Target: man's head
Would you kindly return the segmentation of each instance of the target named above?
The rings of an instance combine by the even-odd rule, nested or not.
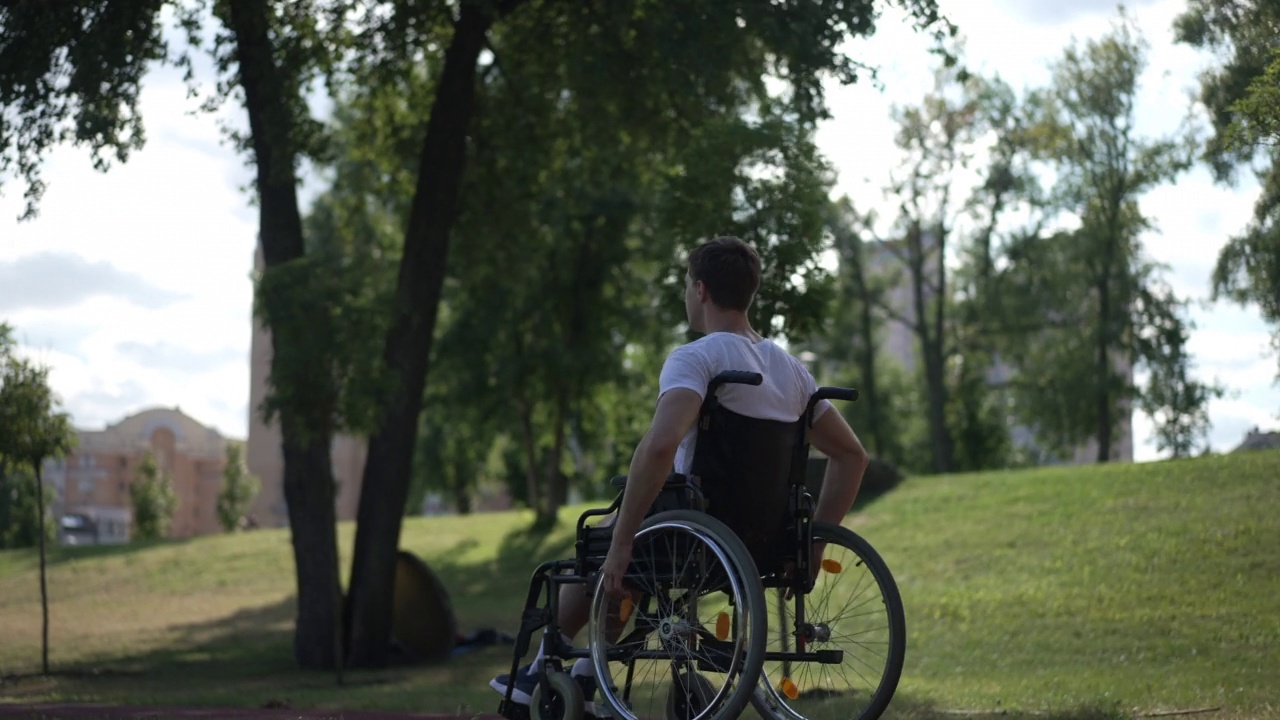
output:
[[[759,288],[761,276],[761,261],[756,251],[740,239],[730,236],[722,236],[709,241],[695,248],[689,255],[686,282],[686,308],[691,330],[706,332],[705,312],[708,303],[721,312],[746,312]]]

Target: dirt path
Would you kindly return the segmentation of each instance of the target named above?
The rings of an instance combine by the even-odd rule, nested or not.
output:
[[[140,707],[76,704],[6,705],[0,704],[0,717],[27,720],[164,720],[170,718],[178,720],[218,720],[222,718],[241,720],[501,720],[499,716],[483,714],[464,717],[439,714],[372,711],[297,710],[284,708],[193,708],[171,707]]]

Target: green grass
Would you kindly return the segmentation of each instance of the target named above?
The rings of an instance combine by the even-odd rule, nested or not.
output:
[[[991,714],[1104,719],[1173,710],[1221,708],[1207,717],[1280,717],[1280,453],[1269,452],[1153,464],[1051,469],[910,480],[847,521],[878,548],[898,579],[907,609],[909,644],[903,683],[887,718],[934,718]],[[287,531],[263,532],[115,548],[55,549],[49,571],[52,678],[39,677],[40,615],[35,553],[0,553],[0,702],[87,702],[257,706],[275,699],[302,707],[493,713],[497,699],[485,682],[511,662],[507,648],[486,648],[442,665],[351,673],[341,689],[329,674],[297,671],[291,662],[292,562]],[[528,535],[529,514],[515,513],[407,520],[401,545],[427,560],[444,577],[464,631],[489,626],[513,633],[536,559],[569,556],[572,520],[582,508],[571,508],[558,532],[546,537]],[[345,568],[352,540],[352,526],[339,528]]]

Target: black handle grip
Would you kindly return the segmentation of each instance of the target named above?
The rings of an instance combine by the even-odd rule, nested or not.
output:
[[[755,386],[761,385],[763,381],[763,375],[757,372],[743,371],[724,371],[715,376],[712,381],[713,386],[724,384],[745,384]]]
[[[813,397],[816,400],[820,400],[827,399],[831,400],[856,401],[859,396],[858,390],[852,388],[832,387],[819,387]]]
[[[718,400],[716,394],[720,386],[724,384],[743,384],[757,386],[761,385],[763,381],[763,375],[757,372],[743,371],[724,371],[715,376],[709,384],[706,395],[700,413],[701,418],[700,423],[703,428],[707,427],[709,415],[718,405]]]
[[[811,396],[807,404],[804,418],[807,425],[812,426],[814,408],[818,402],[825,399],[830,400],[838,400],[855,401],[858,396],[858,390],[851,388],[824,386],[817,389]]]

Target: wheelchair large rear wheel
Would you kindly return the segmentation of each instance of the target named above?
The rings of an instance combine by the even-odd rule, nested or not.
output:
[[[874,720],[882,714],[895,693],[905,657],[906,636],[904,610],[897,586],[886,564],[867,541],[845,527],[816,522],[812,525],[814,541],[826,544],[814,588],[804,599],[805,624],[813,629],[806,651],[841,650],[844,654],[841,663],[766,661],[752,706],[765,720]],[[796,652],[795,599],[787,600],[783,589],[770,598],[768,652]]]
[[[619,598],[609,598],[596,583],[589,633],[592,662],[603,704],[619,720],[668,717],[674,720],[729,720],[739,717],[757,687],[763,662],[767,623],[763,590],[756,564],[739,538],[721,522],[698,511],[674,510],[655,514],[644,521],[633,544],[632,561],[625,582],[631,591]]]

